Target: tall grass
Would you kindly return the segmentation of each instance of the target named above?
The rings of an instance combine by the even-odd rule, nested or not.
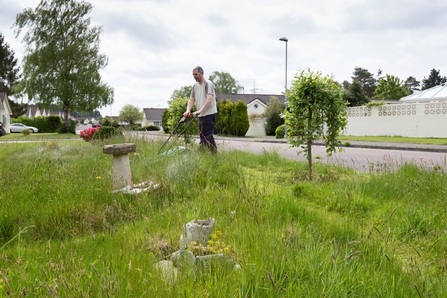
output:
[[[447,240],[445,230],[446,177],[444,172],[405,164],[396,171],[360,173],[319,163],[315,165],[316,179],[311,183],[306,180],[306,164],[283,159],[275,152],[265,152],[260,155],[231,151],[214,154],[199,152],[193,146],[183,153],[164,156],[156,155],[161,142],[124,137],[106,143],[132,142],[137,144],[137,152],[129,156],[134,184],[150,180],[161,185],[154,191],[132,195],[111,192],[112,157],[102,153],[103,142],[78,142],[60,141],[20,144],[3,144],[0,153],[0,243],[2,258],[0,262],[0,295],[16,297],[21,295],[45,297],[341,297],[441,297],[446,295],[445,272],[447,263],[445,257]],[[222,241],[231,245],[236,252],[230,256],[242,266],[241,270],[216,270],[200,274],[179,273],[176,280],[165,279],[153,264],[168,258],[178,247],[183,225],[190,220],[214,217],[219,230],[223,232]]]

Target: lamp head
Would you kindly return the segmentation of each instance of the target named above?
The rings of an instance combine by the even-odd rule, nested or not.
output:
[[[281,41],[288,42],[288,39],[285,37],[283,37],[279,39]]]

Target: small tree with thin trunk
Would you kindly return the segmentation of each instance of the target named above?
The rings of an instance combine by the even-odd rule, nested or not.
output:
[[[119,113],[119,118],[121,121],[125,121],[129,123],[129,124],[133,129],[134,124],[137,122],[141,122],[143,118],[143,112],[137,107],[130,104],[125,104],[122,108]]]
[[[324,76],[319,72],[312,72],[309,70],[304,70],[295,76],[291,88],[287,90],[288,104],[288,109],[286,112],[286,122],[288,126],[288,136],[293,147],[302,147],[308,162],[308,178],[312,181],[312,143],[316,140],[322,138],[324,142],[328,155],[332,154],[340,144],[338,137],[347,124],[347,120],[346,101],[343,100],[343,95],[342,87],[334,81],[332,77]]]

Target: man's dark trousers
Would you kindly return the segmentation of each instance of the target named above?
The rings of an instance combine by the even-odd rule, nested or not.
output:
[[[213,136],[214,128],[216,120],[216,114],[206,115],[208,116],[199,117],[200,140],[200,145],[208,147],[214,151],[217,151],[217,147]]]

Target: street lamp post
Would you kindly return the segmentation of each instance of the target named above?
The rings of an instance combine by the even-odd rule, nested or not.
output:
[[[288,39],[285,37],[283,37],[278,40],[283,41],[284,41],[286,46],[285,49],[285,94],[285,107],[287,110],[288,105],[287,96],[286,91],[287,93],[287,49]],[[287,124],[285,124],[284,128],[284,132],[286,139],[287,137]]]

